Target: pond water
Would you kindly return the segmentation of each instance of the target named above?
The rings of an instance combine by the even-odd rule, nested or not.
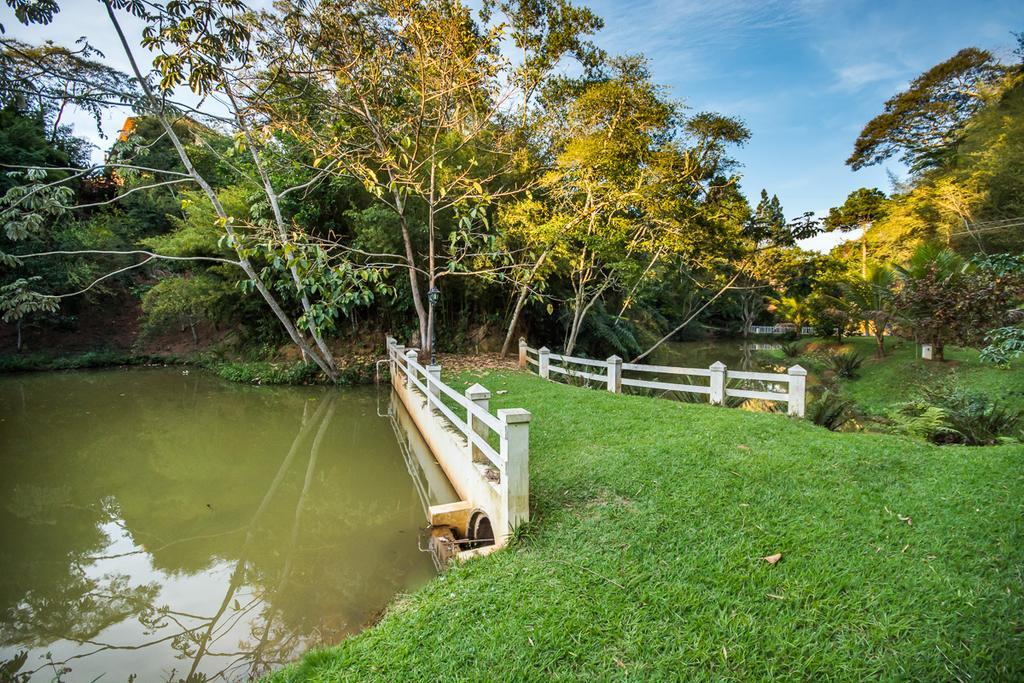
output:
[[[645,362],[652,364],[699,368],[707,368],[718,360],[724,363],[729,369],[762,372],[785,372],[787,367],[800,361],[788,359],[773,359],[758,351],[772,350],[781,348],[779,342],[735,339],[677,342],[667,342],[657,349]]]
[[[244,680],[276,668],[311,647],[332,644],[370,623],[397,593],[416,589],[437,571],[419,533],[425,525],[423,488],[438,487],[436,473],[410,477],[409,445],[402,442],[399,425],[386,417],[390,402],[384,390],[250,387],[227,383],[199,371],[170,368],[0,376],[0,681],[33,671],[32,681],[159,681]]]

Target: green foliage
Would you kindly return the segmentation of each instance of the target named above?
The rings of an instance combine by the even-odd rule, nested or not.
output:
[[[888,325],[892,322],[894,315],[893,295],[897,280],[895,272],[887,266],[877,266],[870,269],[865,276],[855,276],[843,281],[839,285],[842,293],[841,298],[843,304],[851,308],[859,319],[869,327],[876,339],[876,354],[879,358],[885,355],[885,345],[884,336]]]
[[[827,361],[828,365],[840,378],[847,379],[854,379],[858,377],[860,368],[865,358],[859,353],[855,351],[846,351],[848,352],[833,353],[828,356]]]
[[[981,344],[989,331],[1012,321],[1014,304],[1024,293],[1024,277],[1013,271],[1003,274],[991,267],[976,267],[949,249],[927,244],[919,248],[905,265],[897,268],[902,282],[893,297],[893,304],[906,331],[921,340],[934,344],[941,360],[942,346],[946,343],[972,346]]]
[[[59,308],[58,300],[53,297],[42,295],[29,288],[33,284],[42,279],[36,276],[28,278],[20,278],[8,284],[0,286],[0,310],[4,322],[17,321],[32,313],[43,312],[54,312]]]
[[[958,436],[961,443],[974,446],[994,445],[1005,439],[1013,439],[1017,434],[1022,422],[1022,413],[980,394],[958,392],[944,400],[948,411],[947,418],[952,432]]]
[[[896,154],[901,154],[901,160],[917,170],[941,163],[959,141],[968,122],[985,104],[985,93],[1005,77],[1006,71],[988,51],[967,47],[947,60],[931,68],[912,81],[908,88],[887,101],[881,114],[868,123],[856,141],[854,151],[846,162],[855,169],[879,163]]]
[[[824,222],[825,229],[829,231],[839,230],[845,232],[860,228],[877,220],[885,215],[885,194],[876,188],[861,188],[850,193],[842,206],[831,208]]]
[[[936,405],[932,405],[922,401],[915,401],[899,405],[891,415],[892,419],[898,430],[911,436],[937,442],[951,434],[948,418],[948,413],[946,409]]]
[[[802,354],[804,346],[802,343],[794,341],[792,342],[786,342],[781,345],[781,349],[785,358],[797,358]]]
[[[233,253],[220,243],[224,233],[212,204],[202,193],[196,190],[187,190],[180,193],[179,203],[182,216],[167,216],[172,229],[166,234],[142,239],[141,244],[155,252],[179,257],[202,256],[224,256]],[[244,220],[249,218],[252,201],[251,191],[238,184],[220,189],[216,195],[228,215]]]
[[[57,355],[41,353],[33,354],[0,354],[0,372],[50,371],[86,369],[119,366],[127,366],[174,362],[174,358],[156,357],[116,350],[101,349],[75,354],[62,353]]]
[[[1012,78],[993,95],[978,101],[984,105],[965,125],[948,163],[918,174],[900,188],[886,204],[887,214],[873,223],[866,237],[872,259],[900,262],[909,257],[920,243],[930,241],[941,241],[966,254],[982,251],[990,253],[1020,253],[1024,247],[1024,237],[1012,219],[1024,215],[1024,148],[1014,142],[1024,137],[1024,85],[1019,76]]]
[[[808,324],[811,314],[811,308],[809,302],[805,297],[797,296],[781,296],[771,302],[774,312],[779,319],[796,327],[795,334],[799,337],[802,327]]]
[[[170,277],[162,279],[144,294],[141,304],[144,313],[143,334],[154,334],[176,326],[188,326],[192,331],[194,340],[197,344],[196,326],[202,322],[215,323],[226,319],[230,314],[230,305],[234,300],[236,291],[229,283],[208,273],[201,273]]]
[[[200,358],[198,362],[200,366],[227,380],[240,383],[267,385],[289,385],[324,384],[327,380],[315,365],[301,362],[289,363],[280,363],[257,361],[238,362],[221,360],[210,358]],[[372,383],[375,378],[375,367],[373,362],[356,361],[345,364],[339,368],[339,375],[335,385],[363,385]]]
[[[1014,440],[1024,419],[1024,413],[978,393],[964,391],[954,386],[947,385],[927,392],[919,399],[899,406],[893,415],[894,422],[906,433],[925,438],[939,444],[956,443],[971,446],[986,446]]]
[[[820,336],[832,336],[841,341],[851,322],[852,317],[849,311],[848,302],[841,298],[834,297],[819,291],[811,295],[809,303],[809,322]]]
[[[813,399],[807,407],[806,418],[814,424],[825,428],[831,431],[837,431],[844,425],[853,419],[854,402],[841,396],[833,391],[825,389],[820,395]]]
[[[1019,325],[997,328],[991,331],[984,337],[987,344],[981,351],[980,358],[984,361],[1006,367],[1011,361],[1024,355],[1024,326]]]
[[[224,379],[241,383],[274,385],[283,384],[311,384],[318,383],[317,379],[320,374],[319,370],[315,365],[301,362],[286,364],[263,362],[207,361],[202,365]]]

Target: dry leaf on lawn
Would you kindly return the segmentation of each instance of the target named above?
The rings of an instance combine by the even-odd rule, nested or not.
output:
[[[778,553],[763,557],[762,559],[767,562],[771,565],[775,565],[780,561],[782,557],[782,553]]]

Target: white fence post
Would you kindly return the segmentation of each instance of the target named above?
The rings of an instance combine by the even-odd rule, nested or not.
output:
[[[399,359],[405,355],[405,346],[395,343],[393,346],[393,353],[390,358],[391,362],[389,369],[390,369],[393,382],[399,375],[399,365],[400,361]]]
[[[521,369],[527,369],[527,343],[525,338],[521,337],[520,336],[518,350],[518,367]]]
[[[529,520],[529,423],[531,419],[531,413],[523,409],[498,409],[497,418],[505,424],[505,436],[501,442],[501,456],[505,463],[505,468],[501,478],[501,488],[507,511],[507,527],[503,533],[510,533],[516,526]]]
[[[416,349],[408,349],[405,353],[406,363],[407,385],[407,389],[412,390],[414,387],[413,378],[415,371],[412,366],[412,363],[416,361],[418,354]]]
[[[429,394],[439,401],[440,399],[440,389],[439,385],[441,380],[441,365],[426,365],[426,372],[427,376],[425,379]]]
[[[614,393],[621,393],[622,367],[623,359],[615,355],[607,358],[607,390]]]
[[[805,413],[805,399],[806,379],[807,371],[799,365],[794,365],[788,369],[789,383],[788,414],[803,417]]]
[[[465,390],[464,395],[470,401],[485,412],[489,412],[489,400],[492,392],[477,383]],[[489,428],[482,420],[475,416],[472,412],[468,411],[467,422],[472,432],[486,440],[489,433]],[[471,437],[467,434],[473,461],[484,463],[490,462],[478,446],[474,444]]]
[[[708,368],[711,372],[710,379],[710,403],[714,405],[723,405],[725,401],[725,383],[727,367],[722,361],[717,361]]]
[[[550,351],[546,346],[541,348],[538,350],[539,362],[539,370],[538,370],[540,377],[547,379],[549,376],[549,357]]]

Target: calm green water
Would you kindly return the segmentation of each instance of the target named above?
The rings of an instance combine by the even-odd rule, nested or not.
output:
[[[419,531],[425,524],[422,502],[390,420],[377,414],[388,410],[389,397],[372,389],[259,388],[229,384],[195,370],[148,369],[0,376],[0,662],[21,659],[19,673],[37,671],[32,680],[49,681],[65,666],[64,681],[100,681],[241,680],[267,672],[314,646],[331,644],[367,625],[398,592],[415,589],[436,573],[430,554],[419,552]]]
[[[765,372],[785,372],[788,366],[800,362],[796,360],[772,360],[758,350],[779,348],[778,342],[735,339],[679,342],[668,342],[659,347],[646,362],[653,364],[700,368],[707,368],[718,360],[734,370]]]

